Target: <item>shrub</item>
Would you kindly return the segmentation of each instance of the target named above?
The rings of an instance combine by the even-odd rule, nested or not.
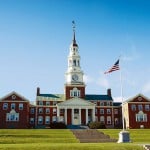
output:
[[[62,122],[54,122],[50,124],[50,128],[53,129],[66,129],[68,127]]]
[[[89,124],[89,128],[92,129],[106,129],[106,127],[104,123],[100,122],[90,122]]]

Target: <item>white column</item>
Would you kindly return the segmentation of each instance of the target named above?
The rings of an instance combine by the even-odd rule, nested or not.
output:
[[[81,126],[81,108],[79,108],[79,123]]]
[[[67,126],[67,108],[65,108],[65,123]]]
[[[92,120],[94,123],[95,119],[95,109],[96,108],[92,109]]]
[[[74,123],[74,108],[72,108],[72,126]]]
[[[57,122],[61,121],[59,120],[60,114],[60,110],[57,106]]]
[[[86,124],[88,124],[88,109],[86,107]]]

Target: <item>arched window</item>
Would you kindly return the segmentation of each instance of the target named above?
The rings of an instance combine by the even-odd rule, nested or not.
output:
[[[73,90],[70,90],[70,97],[80,97],[80,90],[76,89],[78,88],[73,88]]]

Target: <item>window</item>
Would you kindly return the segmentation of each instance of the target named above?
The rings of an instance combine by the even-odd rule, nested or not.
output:
[[[42,114],[43,112],[43,108],[39,108],[39,114]]]
[[[115,118],[115,125],[119,124],[119,119],[117,118]]]
[[[53,114],[56,114],[57,111],[56,108],[53,108]]]
[[[100,116],[100,122],[104,123],[105,121],[104,116]]]
[[[118,109],[114,109],[114,114],[118,114]]]
[[[46,108],[45,112],[46,110],[46,114],[49,114],[50,113],[50,109],[48,108]]]
[[[41,105],[43,105],[43,101],[39,101],[39,105],[43,106]]]
[[[50,124],[50,118],[51,117],[47,116],[45,118],[45,124]]]
[[[74,113],[77,114],[79,114],[79,109],[74,109]]]
[[[60,109],[60,114],[63,114],[64,113],[64,109]]]
[[[110,106],[110,102],[107,102],[107,106]]]
[[[149,105],[145,105],[145,111],[149,111],[150,110]]]
[[[57,117],[55,116],[53,116],[52,119],[53,122],[56,122],[57,121]]]
[[[34,108],[30,108],[30,114],[34,114]]]
[[[73,90],[70,90],[70,97],[80,97],[80,90],[76,89],[78,88],[73,88]]]
[[[104,102],[100,102],[100,106],[104,106]]]
[[[95,114],[97,114],[97,107],[95,110]]]
[[[8,103],[4,103],[3,106],[3,110],[7,110],[8,108]]]
[[[11,105],[11,109],[15,109],[15,103],[12,103]]]
[[[138,114],[136,114],[136,122],[147,122],[147,114],[145,114],[141,111],[140,110]]]
[[[38,118],[38,124],[43,124],[43,118],[44,117],[40,116]]]
[[[107,114],[111,114],[111,109],[107,109]]]
[[[51,104],[50,103],[49,101],[46,101],[46,104],[47,106]]]
[[[64,122],[64,117],[62,116],[60,116],[59,119],[60,122]]]
[[[111,117],[109,116],[107,116],[107,124],[111,124]]]
[[[30,124],[34,124],[34,118],[30,118]]]
[[[141,111],[143,110],[143,106],[141,105],[142,104],[138,105],[138,110]]]
[[[136,105],[134,104],[131,105],[131,110],[134,111],[136,111]]]
[[[7,113],[6,116],[6,121],[19,121],[19,113],[16,113],[15,110],[11,110],[13,111],[10,111],[10,113]]]
[[[23,110],[23,104],[21,102],[19,105],[19,110]]]
[[[104,109],[100,109],[100,114],[104,114]]]

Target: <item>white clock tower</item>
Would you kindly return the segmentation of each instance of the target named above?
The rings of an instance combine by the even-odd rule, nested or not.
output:
[[[67,71],[65,75],[66,75],[66,85],[65,83],[66,88],[65,92],[70,92],[68,93],[66,93],[66,97],[74,97],[73,94],[69,94],[71,92],[67,90],[69,90],[73,88],[73,87],[77,89],[79,94],[77,94],[79,98],[80,97],[85,97],[82,95],[85,95],[85,85],[83,81],[83,71],[81,70],[80,61],[80,56],[78,50],[78,46],[76,42],[75,35],[75,24],[73,20],[72,24],[73,22],[73,38],[72,42],[70,46],[70,50],[68,58],[68,67]],[[82,88],[84,88],[84,93],[82,93]]]

